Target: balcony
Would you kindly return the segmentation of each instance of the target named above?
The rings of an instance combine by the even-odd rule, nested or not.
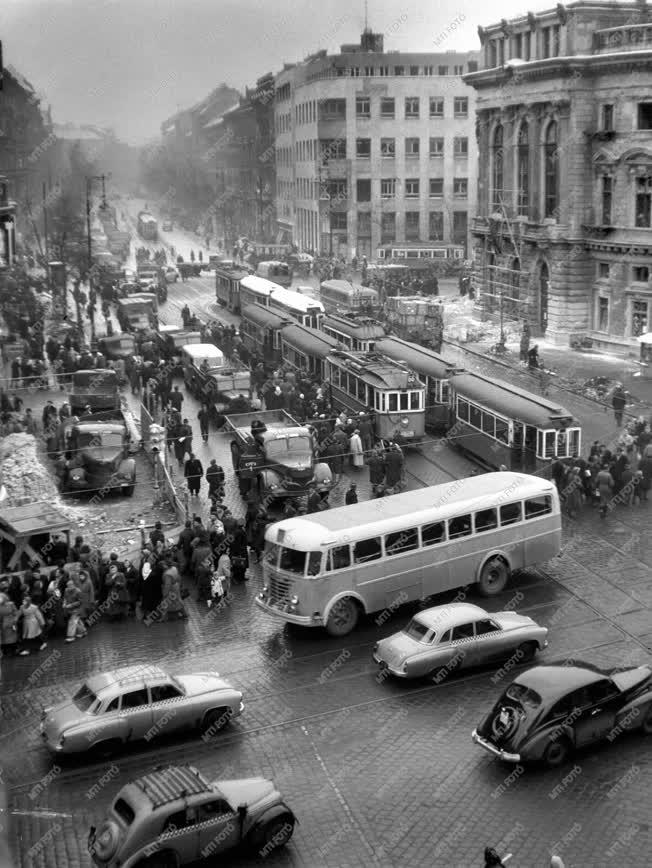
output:
[[[652,50],[652,23],[621,26],[600,30],[594,33],[594,40],[593,53],[599,55],[627,51],[635,51],[647,49]]]

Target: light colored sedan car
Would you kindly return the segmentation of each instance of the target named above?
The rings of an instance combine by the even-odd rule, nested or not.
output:
[[[165,278],[168,283],[176,283],[179,279],[179,273],[175,266],[167,266],[165,269]]]
[[[90,751],[101,756],[109,755],[126,742],[143,739],[148,742],[157,736],[191,728],[199,728],[208,739],[243,711],[242,694],[213,672],[171,676],[157,667],[130,666],[90,677],[71,699],[43,711],[40,728],[43,742],[54,754],[70,754]]]
[[[372,656],[384,672],[402,678],[434,677],[440,680],[453,670],[513,659],[514,665],[531,660],[537,652],[547,646],[547,630],[529,617],[510,611],[490,613],[472,604],[456,602],[424,610],[414,617],[404,629],[378,642]]]

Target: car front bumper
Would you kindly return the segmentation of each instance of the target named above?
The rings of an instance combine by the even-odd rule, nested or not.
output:
[[[283,608],[276,607],[271,605],[265,601],[258,595],[255,599],[256,605],[268,614],[282,619],[287,622],[302,626],[313,627],[323,626],[323,618],[316,616],[306,616],[287,611]]]
[[[521,758],[520,754],[511,753],[498,749],[488,741],[479,735],[475,729],[472,734],[472,740],[477,744],[496,757],[506,762],[516,763],[520,762]]]
[[[56,754],[64,754],[64,749],[60,740],[54,745],[49,738],[43,723],[40,723],[40,734],[42,741],[44,745],[51,753]]]

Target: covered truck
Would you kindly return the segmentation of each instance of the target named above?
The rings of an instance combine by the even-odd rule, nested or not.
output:
[[[231,445],[232,460],[241,496],[253,491],[262,499],[301,498],[316,488],[321,493],[331,490],[333,479],[329,465],[315,459],[316,444],[309,428],[299,423],[284,410],[268,410],[226,416],[228,428],[234,435]]]
[[[117,317],[122,330],[132,332],[148,330],[156,327],[158,306],[156,295],[151,293],[133,294],[127,298],[119,299],[117,305]]]
[[[199,343],[184,345],[181,349],[185,385],[189,392],[199,400],[220,411],[224,410],[234,401],[241,402],[250,398],[251,390],[251,377],[249,369],[229,364],[221,350],[212,344]]]
[[[172,376],[183,376],[183,369],[182,348],[187,345],[202,344],[201,332],[187,329],[181,326],[160,324],[154,338],[161,357],[169,368]]]

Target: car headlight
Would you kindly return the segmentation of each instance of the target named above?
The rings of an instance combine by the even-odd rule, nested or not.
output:
[[[298,595],[297,597],[296,595],[291,598],[291,604],[294,606],[298,605],[299,601]]]
[[[267,594],[269,590],[269,586],[267,585],[265,585],[262,590],[263,595],[264,594]]]
[[[274,490],[278,488],[277,484],[273,483],[269,485],[270,490]]]
[[[401,423],[403,427],[407,427],[409,424],[409,419],[406,417],[404,417],[401,421]]]

